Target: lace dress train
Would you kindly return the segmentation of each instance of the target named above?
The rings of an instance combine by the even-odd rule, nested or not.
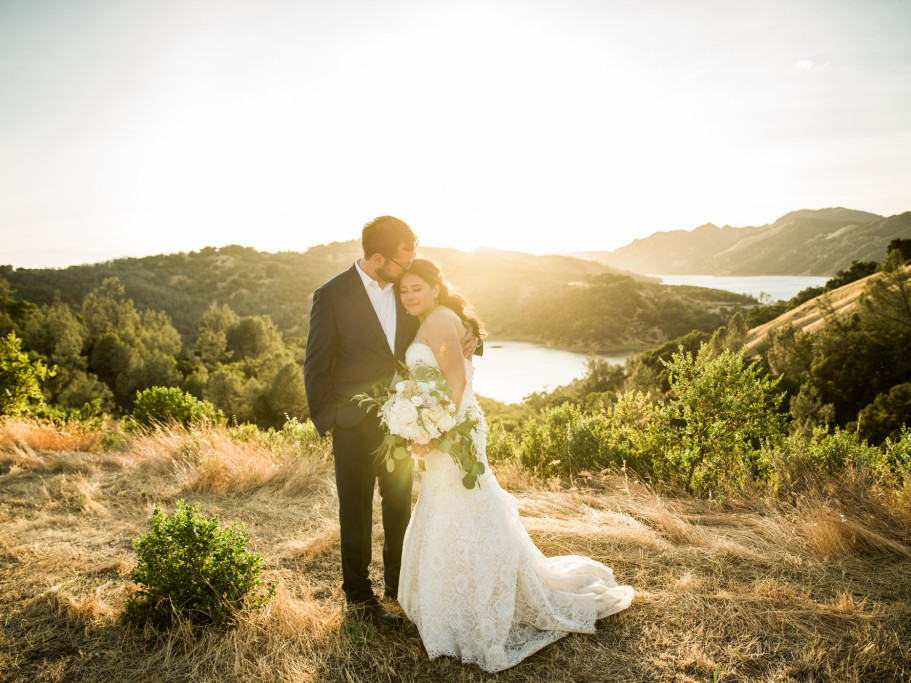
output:
[[[633,588],[616,584],[611,568],[583,556],[545,557],[532,542],[519,519],[517,500],[501,488],[489,470],[479,479],[480,486],[469,490],[461,484],[462,473],[447,454],[435,450],[426,456],[420,494],[405,535],[399,591],[399,604],[418,628],[429,657],[452,656],[491,672],[508,668],[570,632],[593,633],[596,620],[626,609],[633,599]],[[463,407],[478,414],[482,422],[474,435],[480,458],[486,463],[484,422],[471,391],[472,365],[466,360],[468,379]],[[437,367],[430,347],[415,343],[405,357],[410,368],[420,363]]]

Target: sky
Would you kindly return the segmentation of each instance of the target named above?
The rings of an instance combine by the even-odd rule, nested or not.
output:
[[[741,226],[766,224],[793,210],[843,206],[889,216],[911,209],[911,2],[901,0],[772,0],[749,3],[717,0],[419,0],[0,0],[0,265],[51,267],[241,243],[265,251],[304,250],[312,245],[358,238],[362,225],[376,215],[393,214],[409,223],[425,246],[492,247],[538,253],[614,249],[659,230],[691,229],[708,222]]]

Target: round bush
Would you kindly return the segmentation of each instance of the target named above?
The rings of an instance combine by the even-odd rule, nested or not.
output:
[[[229,624],[244,606],[255,608],[266,604],[275,593],[275,582],[263,594],[259,592],[262,556],[249,551],[245,526],[238,522],[220,529],[218,516],[208,517],[199,514],[199,506],[189,506],[179,500],[175,514],[169,517],[156,506],[150,518],[150,531],[133,541],[137,554],[137,565],[129,577],[142,587],[126,600],[124,617],[127,621],[138,623],[168,624],[178,617],[197,623]]]
[[[194,396],[175,387],[152,387],[137,393],[136,401],[130,417],[136,426],[152,426],[173,421],[186,426],[203,421],[223,422],[224,414],[208,401],[200,400]]]

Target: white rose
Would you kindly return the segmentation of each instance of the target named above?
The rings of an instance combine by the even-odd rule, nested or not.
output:
[[[412,438],[407,432],[409,428],[417,425],[417,410],[410,400],[397,398],[389,401],[383,406],[382,413],[382,418],[391,433],[407,438]]]
[[[450,412],[446,410],[443,406],[439,405],[426,409],[424,413],[425,419],[430,421],[441,433],[450,430],[455,426],[455,422]]]

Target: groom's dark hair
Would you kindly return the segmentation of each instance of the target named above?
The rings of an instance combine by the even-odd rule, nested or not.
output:
[[[408,251],[413,251],[417,248],[418,240],[410,227],[403,220],[387,215],[378,217],[364,225],[362,232],[362,245],[365,258],[369,258],[374,254],[378,253],[388,258],[394,257],[400,244]]]

